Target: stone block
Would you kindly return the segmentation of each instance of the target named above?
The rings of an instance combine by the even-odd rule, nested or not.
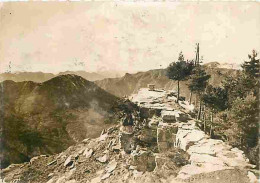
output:
[[[138,137],[139,137],[139,141],[140,140],[147,143],[148,144],[153,143],[155,142],[156,144],[157,138],[157,130],[148,128],[144,129],[143,129]]]
[[[186,113],[180,112],[176,112],[176,113],[175,117],[177,122],[188,122],[186,121],[190,118],[189,117]]]
[[[156,165],[155,161],[155,157],[152,152],[148,151],[139,151],[138,153],[134,151],[131,155],[132,157],[131,165],[136,166],[136,169],[137,171],[146,172],[146,171],[150,172],[154,170]]]
[[[160,154],[155,157],[156,166],[155,171],[159,174],[163,176],[164,178],[168,178],[167,177],[172,175],[176,176],[179,169],[171,159],[172,158],[166,157],[168,156],[162,155]]]
[[[176,112],[174,111],[170,111],[164,110],[161,112],[161,116],[164,122],[167,122],[172,123],[176,122],[176,116],[175,118]]]
[[[132,144],[134,143],[133,136],[134,136],[133,134],[121,133],[119,137],[120,147],[121,145],[120,149],[121,147],[126,153],[130,153],[132,149]]]
[[[175,147],[176,137],[177,132],[178,130],[178,126],[176,125],[162,124],[164,125],[159,125],[157,129],[157,143],[159,152],[164,152],[170,150],[170,149]]]
[[[174,148],[174,143],[166,142],[158,142],[158,149],[160,153],[168,151],[172,148]]]
[[[177,122],[188,122],[186,121],[190,118],[189,117],[187,114],[180,111],[174,110],[175,111],[169,110],[171,111],[166,110],[162,110],[161,115],[162,118],[164,122],[172,123]]]
[[[177,141],[176,141],[179,147],[185,151],[186,151],[190,148],[189,147],[193,145],[197,142],[205,138],[206,138],[205,133],[203,131],[197,130],[187,130],[180,129],[177,133]]]

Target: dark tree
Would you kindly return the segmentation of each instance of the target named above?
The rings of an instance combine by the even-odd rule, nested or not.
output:
[[[180,93],[180,87],[179,85],[180,81],[186,80],[191,74],[192,73],[193,65],[194,65],[193,62],[189,61],[185,61],[182,52],[180,52],[179,57],[177,62],[174,62],[169,65],[167,69],[167,77],[170,79],[177,81],[177,101],[176,101],[178,104]]]
[[[214,87],[211,85],[209,85],[206,89],[205,93],[202,96],[202,100],[205,104],[207,106],[213,110],[211,111],[217,112],[225,110],[228,106],[228,102],[227,97],[228,97],[227,92],[224,88],[218,87]]]
[[[205,93],[201,96],[201,99],[206,106],[210,109],[211,115],[210,134],[211,135],[212,135],[213,129],[213,118],[216,113],[224,110],[227,109],[228,105],[228,101],[227,99],[228,97],[227,92],[224,88],[218,87],[214,87],[210,85],[206,88],[206,89]],[[206,127],[206,124],[204,124],[204,131]]]
[[[257,55],[257,54],[254,50],[252,55],[249,55],[250,61],[245,61],[243,65],[242,63],[242,68],[243,68],[242,72],[238,72],[236,76],[226,76],[224,80],[222,82],[223,87],[228,91],[228,97],[229,105],[232,105],[233,101],[234,101],[238,98],[244,98],[250,94],[252,94],[257,97],[255,98],[259,101],[259,79],[258,81],[259,73],[259,59],[256,59]]]
[[[193,75],[190,77],[192,78],[189,85],[188,86],[191,92],[197,94],[201,99],[201,96],[204,92],[207,85],[208,81],[210,77],[210,75],[208,75],[202,67],[203,66],[197,65],[195,69],[193,71]],[[201,115],[202,102],[200,100],[200,105],[198,115],[198,119],[200,119]]]
[[[204,69],[200,66],[199,66],[194,69],[194,73],[191,77],[191,81],[189,85],[189,89],[193,92],[200,95],[205,89],[207,85],[208,81],[208,80],[211,76],[206,73]]]
[[[258,168],[259,160],[259,146],[258,142],[259,132],[259,66],[259,59],[257,59],[257,53],[253,50],[253,54],[248,56],[250,60],[245,62],[242,66],[243,70],[241,71],[237,71],[236,75],[231,75],[226,77],[222,83],[222,87],[216,87],[208,86],[205,93],[202,98],[203,101],[211,113],[211,123],[210,127],[214,127],[214,131],[224,139],[228,141],[233,146],[241,148],[245,153],[252,163],[256,164]],[[215,121],[218,123],[213,123],[213,113],[215,116]],[[215,128],[217,126],[219,128]]]
[[[260,66],[259,63],[259,59],[255,58],[257,57],[257,53],[254,49],[252,52],[252,55],[248,55],[248,59],[249,57],[250,61],[245,61],[242,65],[243,70],[248,76],[256,78],[259,76],[259,70]]]

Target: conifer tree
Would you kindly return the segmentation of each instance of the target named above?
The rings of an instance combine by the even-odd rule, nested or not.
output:
[[[207,83],[209,79],[211,76],[207,74],[203,68],[201,67],[203,66],[198,66],[194,69],[193,73],[194,73],[191,77],[191,83],[189,85],[189,89],[193,92],[200,95],[201,94],[203,93],[207,85]]]
[[[183,52],[180,52],[179,57],[177,62],[174,62],[170,64],[167,68],[167,77],[170,79],[177,81],[177,101],[176,101],[178,104],[180,93],[180,81],[186,80],[188,77],[189,76],[191,75],[193,67],[193,62],[187,61],[185,61],[184,56],[182,53]]]
[[[260,66],[259,59],[256,58],[258,54],[257,53],[254,49],[252,52],[252,55],[248,55],[248,59],[249,57],[250,61],[245,61],[244,64],[242,64],[243,71],[249,76],[255,78],[259,77],[259,72]]]
[[[213,87],[212,85],[208,85],[205,92],[201,97],[201,99],[206,106],[210,109],[211,122],[210,129],[210,134],[212,134],[213,122],[213,118],[216,113],[224,110],[228,108],[227,92],[224,88],[218,87]],[[206,127],[206,123],[204,126],[204,130]]]
[[[210,77],[210,75],[208,75],[202,67],[203,66],[197,65],[194,70],[192,75],[191,78],[190,84],[188,86],[191,92],[197,94],[201,99],[201,96],[204,92],[207,85],[208,81]],[[202,103],[200,100],[200,105],[198,115],[198,117],[196,118],[200,119],[201,113]]]

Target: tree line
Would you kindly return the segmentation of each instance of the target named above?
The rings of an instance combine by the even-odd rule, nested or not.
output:
[[[199,125],[203,130],[213,138],[219,138],[230,143],[232,146],[237,147],[243,150],[251,161],[253,163],[258,165],[259,157],[258,141],[259,102],[259,59],[256,51],[254,50],[248,56],[248,60],[241,65],[242,70],[233,75],[225,75],[220,87],[209,84],[210,75],[205,71],[205,67],[201,63],[202,58],[199,58],[199,44],[197,44],[196,55],[196,60],[185,60],[183,53],[180,53],[177,61],[171,63],[167,68],[167,74],[168,78],[177,81],[177,98],[176,102],[178,103],[180,95],[180,87],[179,83],[184,80],[188,80],[188,87],[190,91],[190,97],[189,101],[190,105],[194,94],[198,100],[195,105],[196,109],[196,118]]]

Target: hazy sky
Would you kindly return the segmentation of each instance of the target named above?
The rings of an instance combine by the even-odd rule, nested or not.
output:
[[[199,41],[201,48],[201,53],[204,57],[204,62],[215,61],[233,63],[240,63],[247,58],[247,54],[253,49],[260,51],[260,3],[252,2],[218,2],[156,3],[140,2],[136,3],[96,2],[35,2],[11,3],[0,3],[0,72],[9,71],[8,67],[11,62],[11,71],[33,71],[56,72],[68,70],[84,70],[88,71],[105,70],[127,70],[131,72],[165,67],[171,62],[176,60],[178,53],[182,50],[186,58],[190,59],[195,57],[195,43]]]

